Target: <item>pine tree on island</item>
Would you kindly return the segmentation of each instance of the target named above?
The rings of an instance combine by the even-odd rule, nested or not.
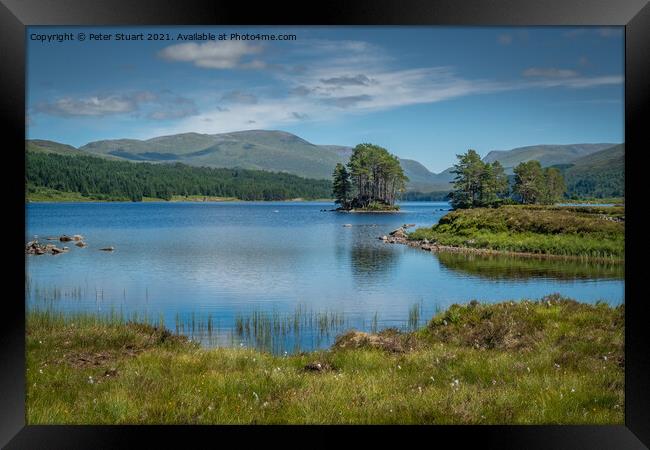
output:
[[[333,174],[333,193],[340,210],[368,210],[372,211],[393,210],[400,209],[395,204],[398,194],[404,192],[408,179],[404,174],[398,158],[390,153],[386,149],[376,145],[365,143],[357,145],[354,149],[347,166],[340,163],[335,167]]]

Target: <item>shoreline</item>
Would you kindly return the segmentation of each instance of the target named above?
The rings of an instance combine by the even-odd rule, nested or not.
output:
[[[314,202],[325,203],[333,203],[334,199],[297,199],[275,200],[244,200],[236,198],[220,198],[214,197],[206,200],[202,199],[182,198],[167,200],[155,198],[148,198],[141,201],[121,200],[78,199],[66,200],[32,200],[26,199],[25,204],[36,203],[227,203],[231,202],[254,203],[271,203],[275,202],[292,203],[310,203]]]
[[[388,236],[384,243],[405,245],[433,253],[455,253],[474,254],[488,256],[509,256],[534,259],[550,259],[579,261],[618,264],[624,264],[624,258],[620,259],[594,257],[578,255],[559,255],[546,253],[518,252],[514,251],[500,250],[481,248],[466,247],[443,245],[427,242],[423,240],[409,240],[408,238],[397,236]]]

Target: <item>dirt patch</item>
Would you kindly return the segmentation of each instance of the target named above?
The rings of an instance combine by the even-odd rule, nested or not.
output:
[[[408,344],[408,340],[407,336],[393,329],[389,329],[377,334],[373,334],[359,331],[350,331],[337,337],[333,347],[339,349],[352,348],[375,348],[391,352],[400,353],[405,352],[411,348]]]
[[[116,351],[89,352],[81,351],[76,351],[62,355],[64,356],[57,363],[64,363],[76,368],[100,367],[113,365],[118,359],[125,358],[134,357],[142,351],[142,349],[138,350],[125,347]]]

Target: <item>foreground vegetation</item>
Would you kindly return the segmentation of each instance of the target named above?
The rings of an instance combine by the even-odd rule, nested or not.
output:
[[[51,196],[48,200],[65,200],[70,197],[80,197],[90,200],[122,200],[141,201],[147,198],[170,200],[175,196],[235,197],[244,200],[284,200],[297,198],[316,199],[329,197],[331,192],[331,181],[308,179],[288,174],[253,170],[194,167],[178,163],[168,164],[135,163],[126,161],[116,161],[90,156],[64,155],[26,151],[26,181],[29,200]],[[55,192],[67,193],[61,196]]]
[[[285,356],[279,356],[241,348],[202,349],[183,338],[147,324],[127,323],[115,317],[102,319],[85,315],[63,317],[51,312],[29,312],[27,323],[27,419],[29,424],[210,423],[381,423],[482,424],[622,424],[624,405],[623,306],[613,308],[604,304],[588,305],[551,295],[539,301],[506,302],[492,305],[481,304],[455,305],[433,318],[427,326],[411,333],[388,329],[376,335],[352,332],[340,336],[331,350]]]
[[[420,228],[409,234],[408,239],[417,241],[426,240],[443,246],[460,247],[515,252],[585,257],[620,260],[624,257],[624,208],[620,207],[524,206],[520,205],[511,205],[498,208],[478,208],[452,211],[440,219],[439,223],[429,228]]]

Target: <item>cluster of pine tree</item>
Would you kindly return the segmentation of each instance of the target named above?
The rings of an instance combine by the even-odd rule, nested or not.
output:
[[[83,195],[98,194],[109,197],[128,198],[134,201],[141,201],[145,196],[169,200],[174,195],[197,195],[223,197],[235,197],[245,200],[285,200],[299,197],[308,199],[327,198],[331,195],[331,182],[327,180],[318,180],[302,178],[294,175],[252,170],[193,167],[179,163],[171,164],[158,164],[115,161],[89,156],[72,156],[32,152],[28,151],[26,158],[26,182],[28,186],[40,186],[67,192],[78,192]]]
[[[514,183],[511,190],[509,179],[504,169],[498,161],[491,163],[484,163],[475,150],[470,149],[465,154],[457,155],[458,163],[454,165],[453,171],[456,175],[454,182],[454,189],[450,196],[453,208],[495,207],[505,203],[519,202],[526,204],[553,204],[562,198],[566,188],[562,174],[557,168],[542,168],[540,162],[535,160],[520,163],[514,170]]]
[[[338,163],[333,173],[333,193],[337,202],[343,209],[360,208],[366,208],[373,205],[385,205],[390,206],[394,205],[397,195],[405,191],[408,179],[404,174],[398,158],[388,152],[385,148],[371,144],[366,143],[357,145],[354,149],[347,166]]]
[[[561,172],[556,168],[551,167],[543,168],[538,160],[530,160],[532,161],[523,162],[514,168],[515,179],[514,184],[513,191],[516,197],[521,203],[528,204],[552,204],[562,199],[566,189],[565,181]]]
[[[491,163],[484,163],[476,151],[471,149],[464,154],[457,155],[458,161],[452,172],[456,174],[454,182],[454,190],[450,195],[451,202],[453,208],[489,207],[499,205],[509,194],[509,185],[508,178],[501,164],[497,161]]]

